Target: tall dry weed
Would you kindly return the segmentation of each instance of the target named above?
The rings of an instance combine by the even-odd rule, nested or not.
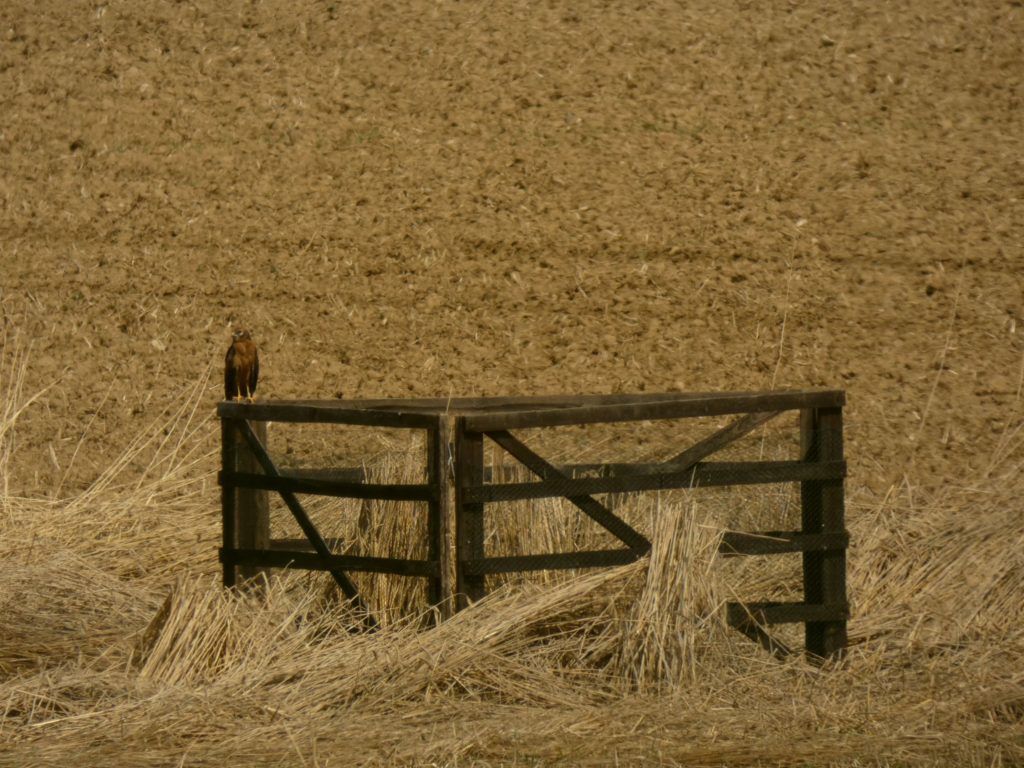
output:
[[[622,647],[616,660],[617,669],[645,693],[669,690],[694,681],[700,673],[702,656],[720,640],[724,627],[722,615],[725,594],[714,568],[722,531],[702,521],[698,505],[662,505],[657,498],[650,508],[652,549],[646,564],[645,579],[624,622]]]
[[[753,558],[738,565],[718,561],[717,545],[722,527],[762,525],[791,502],[750,488],[743,496],[686,493],[618,500],[622,515],[653,538],[650,557],[622,568],[494,579],[488,597],[434,629],[424,630],[421,581],[396,577],[361,582],[387,620],[376,634],[355,631],[358,621],[341,601],[322,599],[323,575],[275,573],[261,598],[223,591],[216,576],[219,523],[213,455],[202,438],[215,424],[199,405],[206,384],[201,382],[89,490],[61,498],[5,499],[0,529],[0,764],[209,765],[356,764],[607,764],[609,757],[629,764],[1011,765],[1024,763],[1024,607],[1024,541],[1019,523],[1024,445],[1012,430],[985,477],[938,490],[907,484],[878,500],[852,489],[848,511],[852,647],[844,663],[819,670],[796,656],[780,663],[723,625],[721,607],[745,578],[749,589],[764,590],[782,573]],[[522,553],[608,546],[607,536],[569,504],[496,505],[488,551]],[[379,504],[361,518],[358,504],[326,504],[315,512],[333,534],[376,554],[419,558],[417,509]],[[373,471],[378,479],[417,481],[423,457],[398,451]],[[9,451],[12,426],[32,398],[8,361],[3,374],[14,385],[0,447]]]
[[[22,414],[56,382],[51,383],[30,393],[26,391],[27,370],[31,346],[25,343],[19,334],[5,325],[0,338],[0,490],[2,494],[0,501],[6,510],[11,498],[9,469],[11,456],[15,450],[15,426]]]

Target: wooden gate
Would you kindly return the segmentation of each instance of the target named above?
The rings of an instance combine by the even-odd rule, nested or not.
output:
[[[593,396],[334,401],[221,402],[217,409],[222,421],[223,562],[225,586],[235,585],[237,568],[289,567],[329,571],[346,596],[357,605],[364,605],[346,572],[380,572],[427,578],[429,600],[443,609],[461,608],[485,595],[487,575],[530,570],[608,566],[632,562],[650,552],[651,542],[595,496],[657,490],[772,483],[800,483],[801,529],[725,533],[720,550],[726,555],[772,555],[802,552],[803,601],[729,603],[727,622],[777,655],[790,651],[765,630],[772,624],[805,623],[805,650],[811,657],[835,657],[845,650],[848,609],[845,583],[847,536],[844,520],[843,391],[799,391],[727,394],[691,394],[673,393]],[[425,430],[427,450],[423,484],[372,484],[346,476],[344,470],[306,473],[278,469],[251,424],[269,421],[342,424]],[[682,419],[735,414],[735,420],[664,462],[555,466],[513,433],[517,430],[563,426]],[[428,502],[427,559],[410,560],[337,554],[322,537],[296,497],[297,493],[357,498]],[[487,505],[501,501],[563,497],[622,542],[618,549],[497,557],[486,557]],[[238,520],[259,519],[259,513],[239,505],[239,488],[279,492],[314,551],[283,549],[280,543],[240,545],[260,538],[238,534]],[[800,411],[800,453],[790,461],[714,462],[708,458],[785,411]],[[538,478],[530,482],[489,482],[484,463],[484,441],[493,441]],[[449,507],[454,511],[454,553],[449,543]],[[454,570],[455,584],[449,583],[448,572]]]

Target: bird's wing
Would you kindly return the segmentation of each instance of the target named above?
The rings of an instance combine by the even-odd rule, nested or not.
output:
[[[233,344],[228,349],[225,359],[225,371],[224,375],[225,383],[225,398],[229,400],[237,390],[235,377],[236,373],[235,362],[235,348]]]
[[[253,359],[250,377],[250,385],[249,387],[250,393],[254,393],[256,389],[259,375],[259,359],[258,352],[254,347],[253,352]]]

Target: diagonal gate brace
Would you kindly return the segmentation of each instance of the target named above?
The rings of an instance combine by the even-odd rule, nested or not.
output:
[[[651,545],[649,540],[591,496],[567,496],[568,500],[580,509],[592,519],[631,548],[649,550]],[[560,479],[571,480],[569,476],[541,457],[506,430],[487,431],[485,434],[511,455],[544,480]]]
[[[727,614],[727,623],[751,640],[757,643],[777,659],[784,659],[793,654],[792,648],[771,635],[742,604],[729,604]]]
[[[280,490],[279,493],[317,554],[323,557],[330,557],[333,553],[295,495],[291,491]],[[282,477],[265,448],[255,435],[247,420],[238,420],[239,430],[264,472],[271,477]],[[347,598],[359,609],[365,613],[367,626],[376,629],[379,625],[360,596],[355,586],[344,572],[331,569],[330,573]]]
[[[747,434],[756,428],[779,415],[780,411],[765,411],[747,414],[739,418],[664,463],[665,468],[674,471],[684,471],[691,468],[706,457],[718,451]]]

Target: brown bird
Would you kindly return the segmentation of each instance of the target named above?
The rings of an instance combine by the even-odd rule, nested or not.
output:
[[[259,370],[259,359],[256,345],[252,340],[250,332],[246,330],[236,329],[232,336],[232,343],[227,352],[225,360],[225,397],[229,400],[242,400],[253,401],[258,380]]]

